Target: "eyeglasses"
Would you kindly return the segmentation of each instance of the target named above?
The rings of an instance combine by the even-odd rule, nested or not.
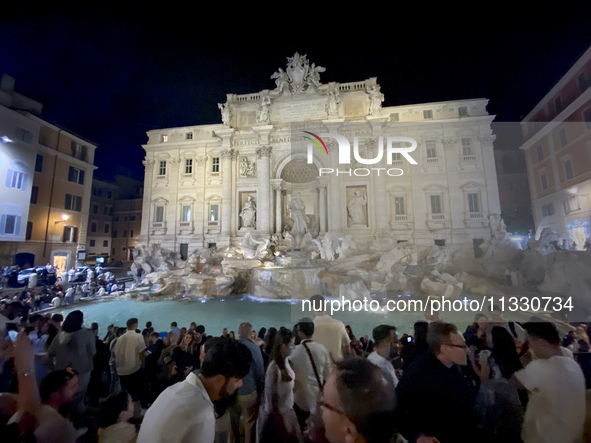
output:
[[[467,345],[465,344],[457,344],[449,342],[445,342],[441,344],[444,345],[446,345],[458,348],[465,349],[463,350],[467,349]]]

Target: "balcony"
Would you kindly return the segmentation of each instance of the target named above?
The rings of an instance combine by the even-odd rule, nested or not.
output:
[[[162,235],[166,234],[166,222],[152,222],[150,232],[151,235]]]
[[[436,213],[438,214],[428,214],[426,222],[427,228],[432,231],[434,231],[449,228],[449,221],[444,214]]]

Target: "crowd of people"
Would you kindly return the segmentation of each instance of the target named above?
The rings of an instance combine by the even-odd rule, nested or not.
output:
[[[0,290],[0,302],[8,303],[15,299],[21,302],[28,311],[37,312],[46,309],[53,309],[67,305],[71,305],[82,299],[97,296],[102,296],[125,290],[126,286],[125,282],[117,281],[113,273],[105,270],[100,264],[95,267],[87,267],[77,276],[75,268],[73,268],[57,277],[57,269],[48,264],[45,268],[48,276],[53,274],[53,278],[40,281],[37,273],[33,272],[29,275],[25,285],[19,285],[17,278],[20,269],[16,266],[4,268],[2,283]],[[18,288],[17,294],[13,291]]]
[[[97,323],[85,329],[83,312],[74,310],[66,318],[27,312],[20,300],[0,306],[0,433],[3,441],[73,442],[247,442],[419,442],[590,442],[586,429],[586,388],[591,381],[588,324],[577,324],[563,337],[553,322],[536,317],[524,324],[508,321],[497,307],[489,315],[479,314],[465,332],[433,315],[415,324],[414,334],[398,335],[395,325],[377,325],[370,336],[356,337],[352,328],[322,311],[314,311],[314,318],[303,318],[292,328],[261,328],[258,332],[246,321],[238,325],[235,337],[225,327],[219,335],[194,322],[182,328],[174,321],[168,331],[157,332],[149,320],[142,329],[138,318],[130,318],[124,326],[109,325],[105,335],[99,338]],[[322,303],[322,295],[311,298]]]

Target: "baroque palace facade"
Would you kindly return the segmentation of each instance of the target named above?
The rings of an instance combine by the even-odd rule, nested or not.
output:
[[[324,70],[297,53],[288,59],[288,66],[273,74],[277,88],[246,95],[228,94],[226,103],[218,105],[223,123],[147,131],[144,192],[141,235],[138,244],[159,246],[180,253],[182,258],[198,248],[237,245],[248,231],[254,236],[281,235],[292,228],[292,201],[303,202],[310,232],[313,236],[331,231],[364,242],[385,237],[391,240],[414,242],[420,249],[435,244],[478,255],[478,244],[490,238],[491,223],[499,223],[500,205],[493,150],[492,117],[486,110],[488,99],[473,99],[388,107],[382,107],[383,97],[375,78],[353,83],[321,83],[319,76]],[[416,141],[416,149],[408,154],[418,164],[411,164],[405,154],[389,152],[388,137],[407,137]],[[327,133],[343,135],[351,144],[350,164],[341,164],[339,154],[342,148]],[[390,147],[407,147],[412,144],[395,141]],[[355,137],[358,141],[358,156],[354,151]],[[376,159],[374,164],[366,164],[368,159]]]

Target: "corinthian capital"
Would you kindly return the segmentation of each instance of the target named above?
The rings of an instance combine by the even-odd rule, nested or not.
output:
[[[272,147],[270,146],[264,146],[256,149],[256,153],[258,158],[266,157],[270,157],[272,151]]]

